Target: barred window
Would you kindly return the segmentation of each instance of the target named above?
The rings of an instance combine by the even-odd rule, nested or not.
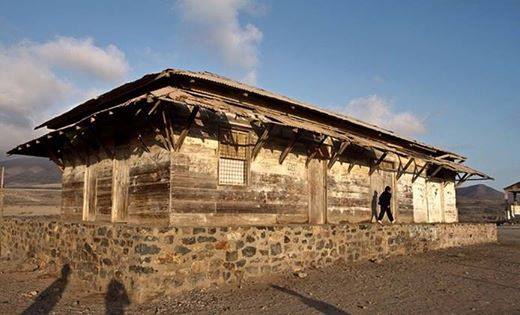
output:
[[[246,185],[249,165],[249,133],[228,129],[221,128],[219,132],[219,165],[218,172],[220,185]]]

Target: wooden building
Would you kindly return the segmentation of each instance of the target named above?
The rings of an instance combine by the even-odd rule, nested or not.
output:
[[[517,218],[520,218],[520,182],[515,183],[504,188],[505,197],[506,205],[506,219],[509,220]]]
[[[398,222],[457,222],[455,185],[468,180],[491,179],[487,175],[464,165],[466,157],[396,135],[392,132],[350,117],[328,111],[264,90],[252,87],[211,73],[168,69],[158,73],[150,74],[90,100],[40,125],[51,130],[48,134],[18,146],[8,153],[48,157],[63,169],[63,191],[62,214],[64,218],[160,225],[234,225],[261,224],[371,222],[377,210],[377,198],[386,185],[393,187],[393,210]]]

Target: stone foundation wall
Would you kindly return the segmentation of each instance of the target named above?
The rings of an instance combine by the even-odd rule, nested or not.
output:
[[[235,283],[266,274],[288,272],[312,266],[322,266],[341,261],[350,262],[452,247],[493,242],[497,240],[496,226],[491,224],[400,224],[383,226],[368,224],[260,226],[238,227],[165,227],[157,228],[101,223],[69,222],[42,218],[4,218],[2,233],[2,255],[18,260],[33,258],[37,260],[41,267],[69,264],[75,278],[87,281],[97,290],[104,291],[109,281],[115,278],[121,282],[134,300],[138,302],[160,294],[170,294],[199,287],[207,287],[224,283]]]

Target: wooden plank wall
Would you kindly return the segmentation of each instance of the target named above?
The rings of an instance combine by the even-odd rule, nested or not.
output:
[[[428,213],[427,198],[426,181],[424,177],[420,177],[412,184],[413,202],[413,212],[414,222],[419,223],[424,223],[428,222]]]
[[[249,183],[245,186],[227,186],[218,184],[218,143],[215,130],[206,131],[195,129],[185,140],[180,152],[163,149],[153,135],[145,136],[144,141],[149,152],[135,140],[126,146],[118,146],[117,153],[125,173],[115,173],[127,183],[113,188],[114,162],[113,158],[106,158],[90,166],[94,182],[95,220],[110,220],[138,223],[198,225],[301,223],[309,221],[309,170],[305,166],[306,157],[305,148],[296,146],[280,166],[279,159],[284,144],[270,143],[261,149],[256,159],[251,162],[248,177]],[[394,180],[395,174],[387,171],[377,170],[370,176],[370,167],[357,165],[349,170],[349,163],[338,161],[326,174],[327,223],[369,222],[379,210],[377,198],[386,184],[394,187],[394,212],[399,222],[428,222],[428,197],[432,192],[428,190],[426,181],[422,177],[412,184],[412,174],[404,174],[398,181]],[[82,212],[85,166],[65,167],[63,175],[63,194],[62,207],[64,216],[81,218]],[[443,221],[456,222],[457,214],[453,182],[446,182],[442,190]],[[112,217],[113,195],[114,189],[123,196],[119,208],[127,206],[126,213],[120,211],[119,216]],[[251,145],[257,140],[252,134]],[[377,191],[378,196],[374,198],[373,191]]]
[[[410,174],[403,174],[397,181],[397,185],[396,190],[394,194],[397,205],[397,209],[396,218],[400,223],[410,223],[414,222],[414,213],[413,198],[412,175]]]
[[[141,150],[137,153],[133,153],[128,160],[129,176],[127,222],[152,223],[162,225],[167,225],[169,220],[170,204],[170,152],[162,148],[155,144],[148,144],[149,152],[145,152]]]
[[[445,222],[451,223],[458,221],[458,211],[456,205],[456,195],[455,186],[454,182],[445,182],[443,187],[444,195],[444,216]]]
[[[100,221],[111,221],[112,195],[112,186],[113,160],[109,158],[106,158],[90,166],[94,169],[93,175],[95,176],[96,185],[95,186],[95,210],[96,208],[95,220]]]
[[[348,169],[350,164],[346,163],[335,163],[333,167],[327,171],[327,188],[328,222],[332,223],[353,222],[369,221],[372,213],[371,206],[371,201],[372,197],[370,184],[369,167],[356,165],[349,172]]]
[[[306,222],[308,218],[308,196],[307,175],[305,165],[305,156],[289,155],[281,166],[278,161],[281,150],[262,149],[255,160],[251,162],[249,174],[249,185],[243,186],[232,186],[218,185],[218,141],[214,139],[201,139],[193,137],[188,137],[180,151],[172,154],[171,182],[172,210],[172,222],[183,224],[226,224],[257,223],[261,224],[285,222]]]
[[[62,177],[62,216],[67,217],[65,218],[81,219],[82,215],[83,201],[84,178],[85,166],[81,165],[76,167],[70,166],[65,166]]]

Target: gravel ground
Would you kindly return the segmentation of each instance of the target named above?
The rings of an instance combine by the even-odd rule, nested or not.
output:
[[[411,256],[394,257],[380,263],[366,262],[348,265],[340,264],[317,270],[305,270],[307,277],[301,278],[291,274],[266,278],[244,283],[242,288],[229,286],[202,291],[198,290],[177,296],[158,299],[142,305],[132,304],[125,295],[124,288],[114,287],[109,296],[98,293],[88,293],[88,288],[74,283],[65,283],[55,276],[38,271],[31,271],[28,265],[20,266],[8,261],[0,262],[0,314],[40,313],[73,314],[120,314],[229,313],[238,314],[249,313],[282,314],[293,313],[326,314],[421,313],[451,313],[455,314],[474,313],[520,313],[520,272],[520,227],[501,227],[499,231],[500,244],[451,249]]]

